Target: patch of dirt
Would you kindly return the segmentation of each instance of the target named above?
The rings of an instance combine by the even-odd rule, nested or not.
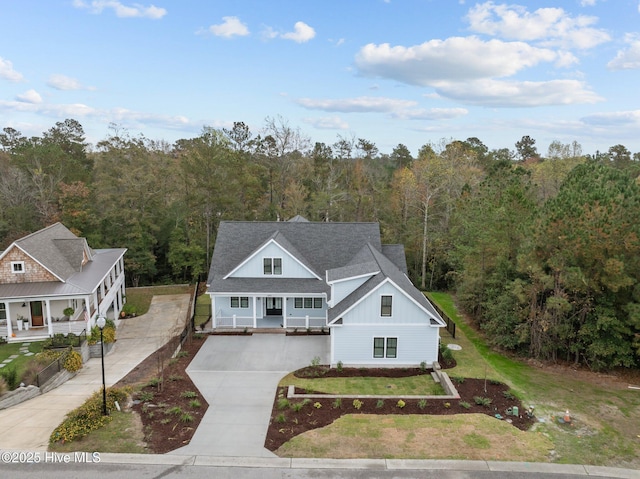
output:
[[[424,405],[418,400],[399,397],[385,400],[381,403],[375,398],[360,398],[361,405],[358,409],[354,399],[344,399],[339,406],[335,399],[318,397],[308,401],[296,411],[292,405],[304,403],[303,399],[290,399],[290,405],[279,409],[278,400],[286,397],[286,388],[282,387],[276,392],[269,426],[265,443],[267,450],[275,451],[283,444],[301,433],[326,426],[345,414],[372,414],[381,415],[402,414],[445,415],[475,413],[485,414],[493,417],[497,414],[503,415],[503,420],[510,421],[513,426],[521,430],[528,430],[535,421],[527,417],[520,400],[510,395],[508,385],[479,379],[466,379],[453,382],[460,395],[461,400],[441,399],[428,399]],[[366,369],[343,368],[342,373],[349,375],[372,376],[377,372],[384,373],[383,377],[406,377],[408,372],[426,374],[419,369],[402,368]],[[507,409],[518,406],[519,416],[507,415]],[[490,400],[490,404],[485,405],[476,404],[475,397]],[[337,368],[326,371],[334,377],[338,374]],[[308,368],[304,368],[294,374],[309,374]],[[401,399],[404,403],[403,408],[397,405]]]
[[[205,341],[205,337],[195,336],[191,340],[187,340],[174,360],[170,358],[177,346],[178,340],[174,339],[147,358],[116,384],[117,387],[130,386],[136,391],[133,395],[134,399],[133,410],[140,417],[147,447],[152,453],[166,453],[189,443],[209,405],[186,373],[186,368]],[[158,377],[163,377],[160,385],[151,385]]]

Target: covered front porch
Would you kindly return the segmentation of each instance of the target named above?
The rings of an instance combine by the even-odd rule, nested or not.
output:
[[[255,329],[264,328],[272,329],[281,328],[318,329],[327,327],[327,307],[325,297],[320,295],[303,297],[290,295],[275,296],[245,295],[239,296],[212,295],[212,328],[251,328]]]

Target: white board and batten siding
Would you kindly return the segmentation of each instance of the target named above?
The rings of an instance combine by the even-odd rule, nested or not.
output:
[[[272,241],[264,246],[265,247],[258,251],[243,264],[230,274],[229,277],[262,278],[266,277],[283,278],[315,278],[315,276],[294,257],[278,244]],[[264,275],[264,265],[263,258],[282,258],[282,274],[278,275]]]
[[[334,367],[340,360],[346,366],[419,366],[423,361],[430,365],[437,360],[439,336],[439,328],[430,326],[430,317],[414,302],[390,283],[386,283],[371,293],[361,302],[343,316],[342,324],[331,328],[332,353],[331,362]],[[374,341],[375,337],[386,338],[397,338],[397,351],[396,358],[374,358]],[[384,294],[392,296],[392,314],[389,318],[381,316],[381,298]]]
[[[332,290],[332,294],[331,298],[333,304],[337,304],[345,298],[368,280],[372,276],[370,275],[364,276],[337,281],[331,284]]]

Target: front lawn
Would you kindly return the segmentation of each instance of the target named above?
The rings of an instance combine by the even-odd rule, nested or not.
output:
[[[441,385],[434,382],[430,374],[400,378],[370,377],[311,378],[305,379],[296,377],[292,372],[281,380],[280,385],[285,386],[293,385],[305,390],[338,395],[385,395],[389,396],[428,395],[441,395],[445,394]]]
[[[192,294],[194,286],[190,285],[168,285],[164,286],[156,286],[132,288],[126,288],[126,303],[129,308],[134,308],[136,315],[141,315],[147,313],[154,295]]]
[[[3,370],[16,369],[17,377],[20,378],[24,370],[29,362],[34,360],[36,354],[42,351],[44,341],[34,342],[28,343],[28,351],[35,354],[33,355],[27,356],[19,351],[23,347],[21,342],[15,343],[8,343],[0,344],[0,363],[8,359],[12,356],[19,356],[11,360],[4,368],[0,369],[0,375]]]

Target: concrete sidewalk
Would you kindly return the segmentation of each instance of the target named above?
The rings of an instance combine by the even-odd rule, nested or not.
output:
[[[79,406],[95,392],[101,389],[102,383],[101,358],[94,358],[85,363],[76,376],[59,387],[47,393],[0,412],[0,449],[13,450],[46,451],[50,434],[64,419],[67,413]],[[123,320],[118,327],[117,340],[112,350],[105,358],[105,381],[108,387],[117,382],[148,356],[181,331],[188,313],[190,295],[176,295],[154,296],[148,313],[139,317]]]

